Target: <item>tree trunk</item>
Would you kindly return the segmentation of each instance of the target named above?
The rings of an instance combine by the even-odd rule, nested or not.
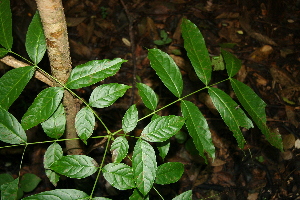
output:
[[[67,30],[66,22],[63,8],[61,0],[36,0],[37,6],[41,19],[43,25],[44,33],[46,38],[47,48],[52,74],[55,77],[62,83],[66,83],[72,69],[71,63]],[[65,91],[63,100],[63,104],[65,109],[66,117],[67,122],[66,127],[65,137],[68,139],[77,138],[76,130],[74,125],[75,123],[75,118],[76,114],[79,110],[79,105],[72,95],[67,91]],[[76,155],[83,154],[82,142],[79,140],[70,140],[66,142],[66,146],[68,154],[72,155]],[[59,86],[55,82],[54,85]]]

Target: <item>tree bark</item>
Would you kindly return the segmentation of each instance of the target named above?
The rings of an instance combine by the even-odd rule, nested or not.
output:
[[[41,19],[43,25],[44,33],[46,38],[47,48],[52,74],[55,77],[62,83],[66,83],[72,69],[70,55],[68,38],[67,31],[67,27],[64,12],[61,0],[36,0],[37,6]],[[66,128],[65,137],[68,139],[77,138],[76,130],[74,125],[75,123],[75,118],[76,114],[79,110],[79,106],[76,100],[68,91],[65,91],[63,100],[63,104],[65,109],[67,123],[66,124]],[[72,155],[76,155],[83,154],[82,142],[79,140],[70,140],[66,142],[66,146],[68,154]],[[58,83],[54,83],[54,85],[59,86]]]

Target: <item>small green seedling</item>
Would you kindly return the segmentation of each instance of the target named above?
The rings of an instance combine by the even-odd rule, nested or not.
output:
[[[155,44],[160,46],[168,44],[172,42],[172,39],[168,37],[168,35],[166,31],[165,30],[161,30],[160,33],[161,40],[155,40],[154,42]]]

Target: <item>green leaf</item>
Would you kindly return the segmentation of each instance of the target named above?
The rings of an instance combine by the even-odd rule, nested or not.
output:
[[[127,61],[119,58],[116,58],[112,60],[105,59],[103,60],[96,60],[90,61],[84,64],[76,66],[72,71],[70,76],[66,84],[67,87],[71,89],[77,89],[82,87],[86,87],[103,80],[106,78],[111,76],[115,74],[120,68],[122,63],[123,63]]]
[[[0,174],[0,188],[1,186],[2,185],[6,183],[12,182],[14,179],[12,176],[12,175],[6,173],[4,174]]]
[[[87,107],[84,107],[86,108],[82,108],[76,115],[75,122],[75,127],[78,135],[82,141],[86,144],[87,144],[86,140],[92,135],[95,125],[95,117],[91,109]]]
[[[26,133],[25,132],[21,125],[14,116],[10,114],[7,110],[3,109],[0,105],[0,140],[7,143],[13,144],[17,144],[26,143],[27,139]]]
[[[46,169],[50,169],[51,165],[55,162],[62,158],[63,156],[63,151],[61,147],[58,143],[54,142],[56,143],[51,144],[47,149],[44,156],[44,168]]]
[[[12,181],[1,185],[1,189],[0,187],[1,193],[1,200],[3,199],[4,200],[15,200],[17,197],[18,190],[19,178],[16,178],[16,179]]]
[[[154,181],[156,177],[156,171],[157,167],[156,158],[155,152],[152,146],[147,142],[140,139],[139,139],[136,144],[134,148],[132,159],[132,165],[134,173],[134,177],[136,178],[136,185],[139,190],[144,196],[149,192],[153,185]]]
[[[25,67],[24,67],[13,69],[4,74],[0,79],[0,104],[4,109],[8,109],[19,96],[24,89],[27,84],[32,77],[34,73],[35,69],[34,66],[27,66]]]
[[[178,181],[181,177],[184,171],[184,166],[182,163],[176,162],[167,162],[169,163],[165,163],[157,167],[157,174],[156,178],[155,183],[163,185],[168,184],[174,183]]]
[[[153,44],[160,45],[158,46],[163,45],[166,43],[164,41],[160,40],[154,40],[153,42],[155,43]]]
[[[179,195],[172,199],[173,200],[192,200],[192,190],[189,190]]]
[[[138,189],[134,189],[133,193],[132,194],[129,198],[129,200],[149,200],[149,195],[146,195],[146,197],[143,197],[145,196],[140,193]]]
[[[45,89],[38,94],[33,103],[28,109],[26,113],[24,115],[21,121],[22,127],[26,130],[31,128],[37,125],[42,122],[46,121],[55,111],[59,105],[63,96],[63,91],[64,91],[62,87],[51,87]]]
[[[141,138],[150,142],[162,142],[168,139],[174,135],[180,130],[184,123],[185,122],[183,118],[178,116],[170,115],[168,116],[163,116],[152,121],[145,127],[141,134]]]
[[[139,95],[141,96],[143,103],[144,101],[145,106],[151,110],[155,110],[157,106],[158,102],[158,100],[157,96],[153,90],[148,85],[141,83],[137,83],[136,86],[138,89]]]
[[[184,39],[184,48],[186,49],[187,53],[188,56],[197,75],[202,82],[206,85],[208,85],[211,79],[211,75],[212,69],[211,63],[207,48],[206,47],[204,39],[201,33],[195,24],[194,24],[190,21],[186,19],[183,19],[182,22],[181,26],[182,30],[182,36]]]
[[[274,133],[271,133],[270,130],[266,124],[266,115],[265,111],[266,103],[249,87],[243,83],[239,81],[234,79],[230,79],[231,84],[237,97],[242,105],[251,117],[255,123],[266,137],[267,140],[275,147],[281,150],[283,150],[282,138],[278,134]]]
[[[97,165],[96,161],[92,158],[84,155],[67,155],[56,161],[50,166],[51,169],[58,173],[66,176],[72,178],[83,178],[87,177],[91,175],[97,171]]]
[[[221,48],[221,53],[224,59],[226,65],[226,69],[229,77],[233,77],[239,70],[241,68],[242,62],[232,54],[222,49]]]
[[[92,200],[111,200],[111,199],[103,197],[96,197],[92,198]]]
[[[5,56],[9,51],[3,48],[0,48],[0,58]]]
[[[56,139],[60,138],[64,133],[66,124],[66,118],[63,106],[61,102],[56,110],[45,122],[41,123],[42,127],[44,131],[47,135],[49,137]]]
[[[132,168],[125,164],[121,163],[109,163],[103,167],[103,175],[106,180],[114,187],[120,190],[125,190],[135,188],[135,184],[134,179],[133,172]]]
[[[75,200],[83,198],[87,198],[90,196],[85,193],[81,191],[74,189],[55,189],[57,190],[53,190],[39,193],[22,199],[25,200]]]
[[[242,109],[238,108],[238,104],[233,100],[226,93],[219,89],[210,87],[209,90],[208,90],[213,103],[220,114],[222,118],[231,131],[233,132],[234,136],[237,140],[238,144],[240,148],[243,148],[246,142],[240,129],[240,126],[248,129],[252,127],[253,127],[252,121],[245,114]]]
[[[58,174],[55,172],[50,170],[46,170],[45,172],[47,177],[48,177],[50,182],[56,187],[60,177],[59,174]]]
[[[12,16],[10,8],[10,0],[1,0],[0,3],[0,44],[1,45],[5,48],[9,50],[11,50],[13,42],[12,29]]]
[[[37,10],[28,28],[28,30],[26,36],[26,40],[25,44],[26,50],[30,58],[34,63],[36,65],[41,61],[45,53],[46,49],[46,42],[40,17],[38,12]]]
[[[129,145],[127,140],[124,136],[120,136],[116,138],[112,144],[110,150],[112,153],[112,161],[115,163],[119,163],[126,157],[128,153]]]
[[[30,192],[34,190],[40,182],[42,180],[39,177],[34,174],[28,173],[27,173],[23,175],[20,180],[20,188],[25,192]]]
[[[60,177],[57,173],[51,170],[50,171],[50,166],[56,161],[63,157],[63,151],[61,147],[58,143],[52,143],[47,149],[44,156],[44,167],[46,170],[46,174],[50,181],[54,186],[57,186],[57,182],[59,181],[59,177]]]
[[[122,123],[122,128],[125,133],[127,133],[131,131],[136,127],[138,120],[138,111],[135,104],[131,106],[126,112],[123,118]]]
[[[90,106],[98,108],[102,108],[107,107],[113,104],[116,100],[124,95],[127,90],[128,89],[132,87],[127,85],[115,83],[111,83],[109,84],[104,84],[99,86],[94,89],[90,97],[89,102]]]
[[[214,159],[215,157],[215,148],[213,143],[212,142],[211,134],[206,120],[202,114],[199,110],[197,106],[196,106],[191,102],[183,100],[181,103],[181,109],[183,116],[186,120],[186,125],[189,133],[193,139],[195,146],[199,152],[200,156],[202,156],[206,161],[206,158],[204,152],[207,152],[210,157]]]
[[[159,151],[159,155],[162,157],[163,161],[164,159],[168,153],[169,151],[170,145],[170,141],[169,139],[163,142],[157,142],[156,145]]]
[[[167,88],[177,97],[181,97],[183,87],[183,83],[182,76],[178,67],[175,63],[173,59],[166,53],[154,48],[155,49],[150,49],[148,55],[149,61],[150,59],[151,66],[156,72],[156,73],[162,81]]]

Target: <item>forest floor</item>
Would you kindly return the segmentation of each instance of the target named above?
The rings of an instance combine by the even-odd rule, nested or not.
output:
[[[232,200],[281,199],[300,199],[300,39],[300,1],[292,0],[283,1],[277,0],[254,1],[218,0],[168,0],[163,1],[159,0],[148,1],[144,0],[105,0],[63,1],[68,27],[72,62],[74,66],[96,59],[112,59],[118,57],[128,60],[116,75],[100,83],[117,82],[133,86],[135,80],[142,82],[153,88],[159,97],[161,107],[175,100],[174,96],[165,88],[151,67],[147,55],[147,49],[158,48],[170,54],[180,68],[183,75],[186,95],[204,86],[196,79],[185,51],[180,26],[182,18],[187,18],[197,25],[204,37],[210,55],[219,56],[221,46],[242,60],[242,66],[235,78],[250,86],[267,104],[266,110],[268,126],[282,136],[284,149],[283,153],[268,143],[258,128],[242,131],[247,142],[243,150],[238,148],[236,140],[209,102],[208,94],[205,90],[195,94],[188,99],[195,103],[207,119],[216,149],[216,160],[212,163],[206,164],[188,145],[189,139],[181,141],[172,138],[170,154],[166,157],[165,162],[175,161],[185,163],[185,172],[179,182],[158,188],[165,199],[172,199],[174,195],[192,189],[194,199],[228,199]],[[12,1],[12,7],[15,39],[14,50],[25,56],[24,43],[26,29],[35,11],[35,0]],[[121,118],[132,103],[137,103],[141,117],[148,113],[135,92],[127,92],[124,96],[113,105],[98,112],[111,131],[121,129]],[[45,176],[42,168],[43,154],[47,145],[35,145],[25,156],[26,161],[21,173],[35,173],[41,177]],[[9,172],[17,176],[21,155],[17,149],[0,150],[0,172]],[[24,113],[35,95],[44,85],[37,81],[29,83],[30,93],[23,92],[12,113]],[[111,199],[128,199],[132,191],[108,190],[104,185],[99,193]],[[161,111],[159,115],[180,114],[179,104],[175,104]],[[212,84],[226,78],[226,71],[213,71]],[[41,128],[37,127],[28,132],[37,140],[44,140]],[[33,193],[55,188],[44,179]],[[88,98],[94,86],[75,91],[84,98]],[[89,153],[93,157],[100,159],[104,149],[100,147]],[[138,135],[149,121],[143,120],[133,134]],[[72,187],[72,181],[66,180],[59,184],[60,188]],[[225,82],[216,87],[231,92],[229,84]],[[95,135],[105,135],[100,125],[95,131]],[[151,199],[160,199],[151,190]],[[94,144],[98,141],[90,141],[89,146]],[[48,59],[44,59],[45,67]],[[112,157],[107,157],[107,163]]]

